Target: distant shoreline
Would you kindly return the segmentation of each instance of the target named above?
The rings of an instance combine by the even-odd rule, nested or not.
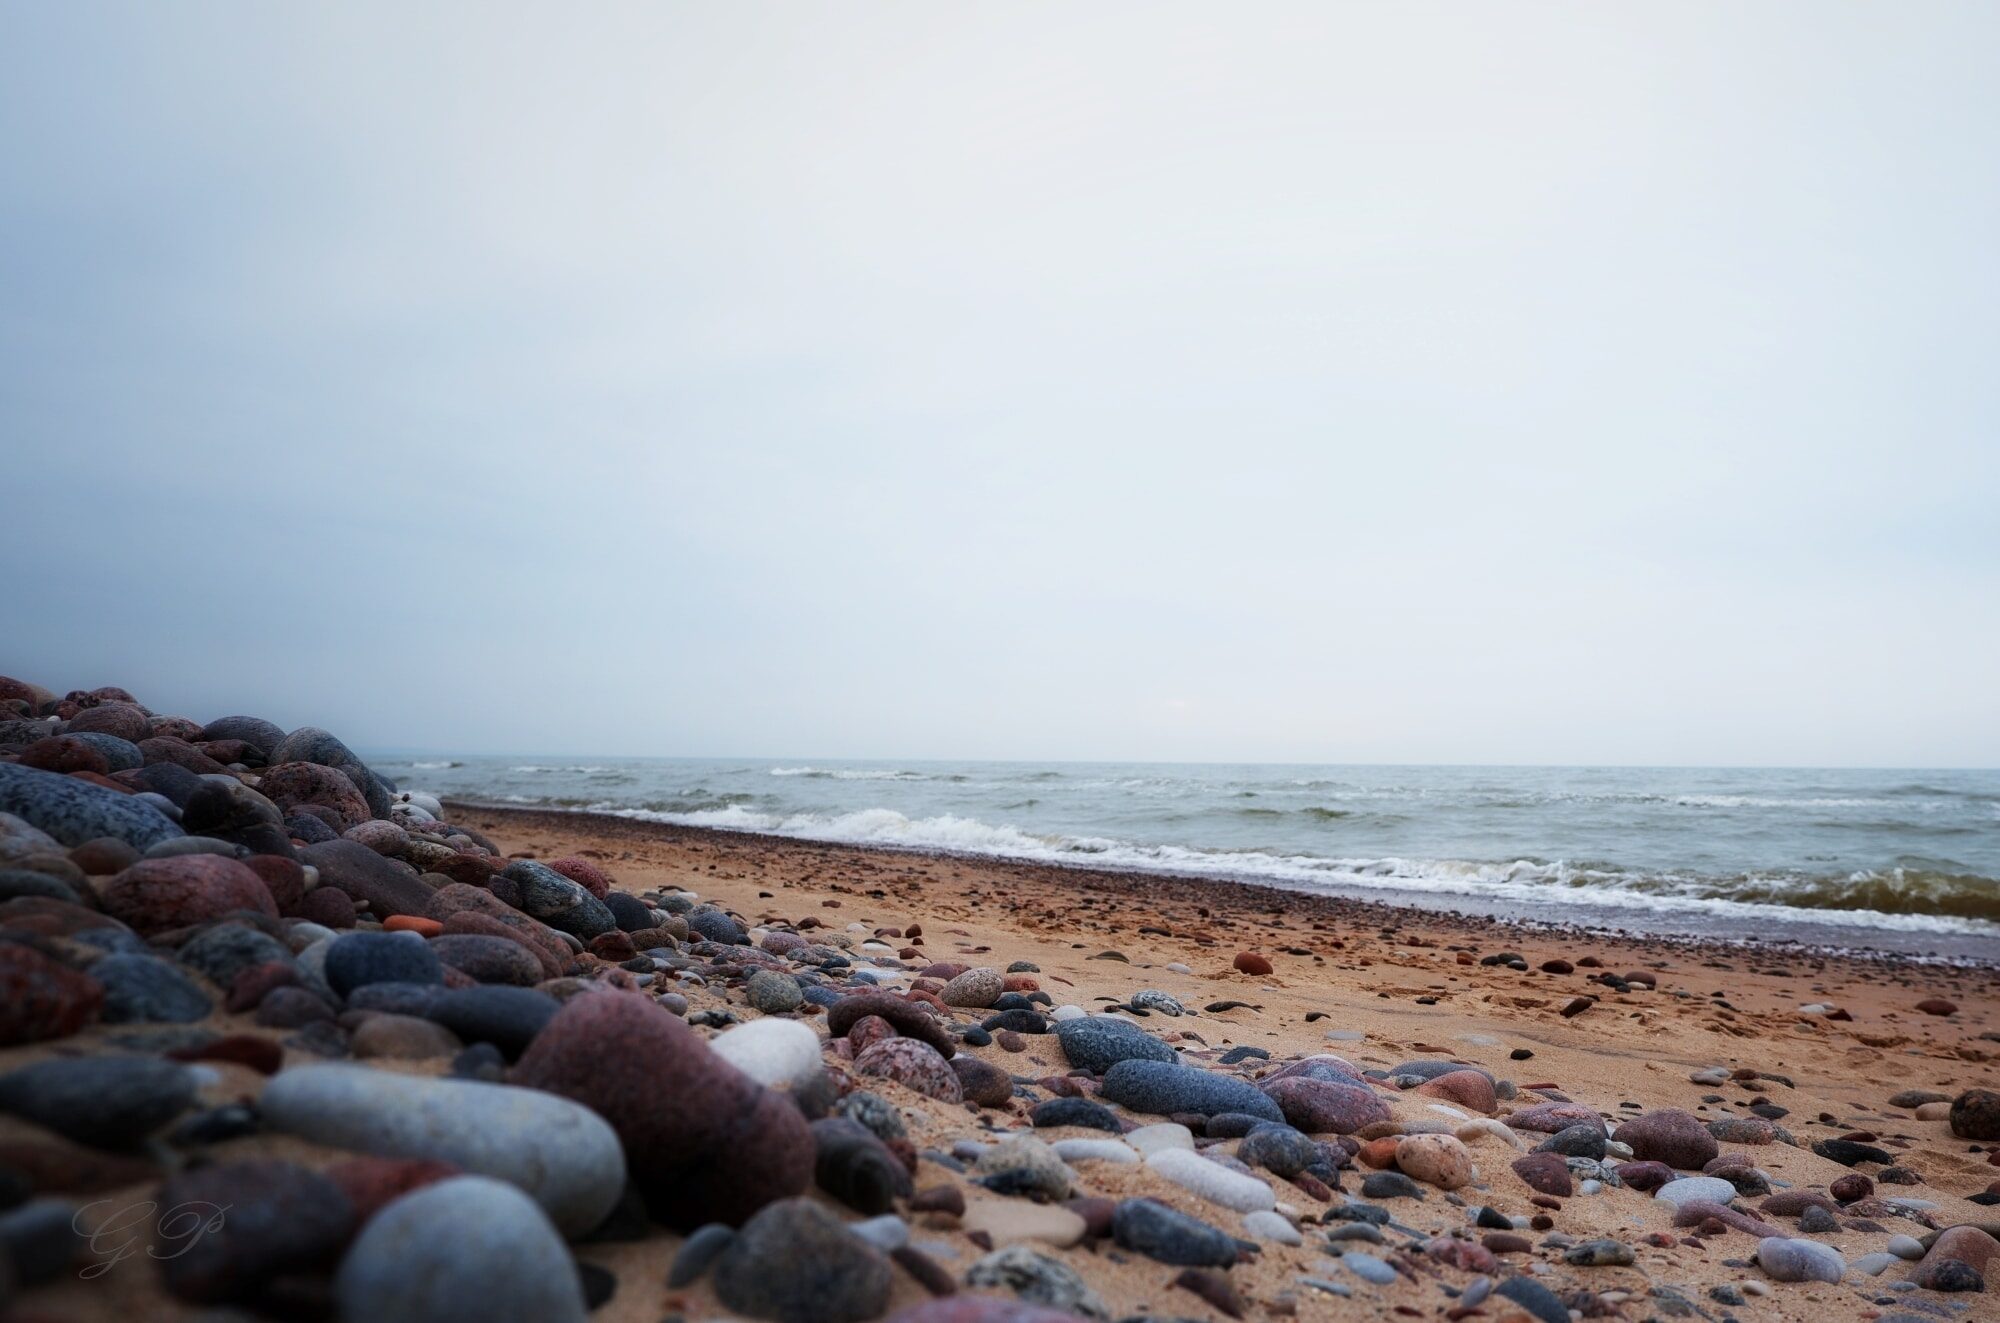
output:
[[[1490,941],[1515,931],[1525,937],[1584,939],[1631,948],[1634,959],[1661,948],[1685,955],[1775,954],[1793,958],[1856,960],[1893,967],[1942,965],[1978,969],[2000,969],[2000,951],[1978,949],[1992,944],[1925,933],[1887,932],[1890,943],[1867,946],[1812,938],[1812,933],[1859,932],[1854,926],[1800,921],[1783,933],[1734,936],[1646,914],[1660,929],[1585,920],[1563,921],[1535,912],[1543,907],[1457,895],[1398,891],[1392,888],[1294,888],[1259,879],[1015,857],[932,846],[838,841],[736,828],[679,824],[584,808],[499,803],[469,797],[446,799],[448,810],[498,815],[518,824],[574,832],[583,821],[608,838],[634,837],[658,841],[701,841],[729,851],[786,855],[834,853],[842,857],[949,860],[966,868],[1048,881],[1060,879],[1071,887],[1137,896],[1150,884],[1170,879],[1180,897],[1203,899],[1219,908],[1298,911],[1314,917],[1337,918],[1349,927],[1398,928],[1422,924]]]

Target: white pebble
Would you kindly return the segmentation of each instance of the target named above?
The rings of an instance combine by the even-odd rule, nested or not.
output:
[[[708,1042],[710,1049],[748,1076],[766,1086],[804,1084],[818,1077],[823,1069],[820,1040],[813,1029],[797,1021],[774,1017],[765,1017],[730,1027]]]
[[[1274,1241],[1291,1247],[1303,1244],[1302,1234],[1287,1219],[1274,1211],[1258,1210],[1246,1214],[1243,1220],[1244,1228],[1256,1239]]]
[[[1065,1004],[1054,1008],[1050,1014],[1051,1018],[1056,1021],[1066,1021],[1086,1017],[1089,1013],[1083,1008],[1073,1004]]]
[[[1168,1149],[1180,1149],[1192,1152],[1195,1146],[1191,1131],[1185,1126],[1175,1122],[1161,1122],[1132,1130],[1125,1135],[1125,1141],[1142,1153],[1148,1155]]]
[[[1275,1197],[1270,1187],[1262,1180],[1232,1171],[1189,1150],[1168,1148],[1152,1153],[1146,1160],[1146,1165],[1163,1177],[1216,1204],[1241,1212],[1268,1210],[1275,1206]]]
[[[1104,1139],[1071,1138],[1056,1141],[1051,1147],[1065,1162],[1073,1164],[1085,1161],[1106,1161],[1124,1164],[1137,1163],[1140,1155],[1131,1146],[1119,1140]]]

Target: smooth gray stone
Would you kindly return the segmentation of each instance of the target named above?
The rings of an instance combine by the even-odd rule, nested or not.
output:
[[[173,963],[148,955],[119,953],[106,956],[90,966],[88,973],[103,985],[106,995],[101,1018],[107,1023],[191,1023],[204,1019],[214,1007],[210,997]]]
[[[0,1076],[0,1109],[46,1127],[80,1143],[109,1148],[133,1146],[180,1114],[196,1098],[194,1075],[184,1065],[149,1056],[95,1056],[46,1059]]]
[[[592,1230],[617,1202],[627,1180],[624,1153],[615,1131],[595,1112],[550,1092],[474,1081],[409,1076],[352,1065],[320,1064],[285,1069],[265,1087],[260,1104],[268,1127],[337,1147],[381,1156],[443,1159],[474,1173],[507,1181],[531,1194],[567,1236]]]
[[[150,804],[75,778],[9,763],[0,763],[0,812],[15,815],[66,846],[73,847],[100,837],[114,837],[143,851],[160,842],[184,834],[173,821]]]
[[[369,1220],[341,1263],[334,1285],[339,1318],[345,1323],[583,1323],[588,1314],[575,1262],[543,1210],[513,1186],[479,1176],[449,1178],[395,1199]]]

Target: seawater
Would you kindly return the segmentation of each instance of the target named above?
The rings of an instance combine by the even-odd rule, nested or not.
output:
[[[382,756],[375,765],[402,785],[479,802],[595,811],[669,823],[846,842],[1251,881],[1485,913],[1666,933],[1779,938],[2000,960],[2000,771],[1223,765],[404,755]]]

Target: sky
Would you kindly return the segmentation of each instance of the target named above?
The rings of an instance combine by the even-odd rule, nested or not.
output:
[[[120,683],[157,711],[326,726],[355,746],[468,752],[1249,761],[1994,766],[2000,755],[2000,86],[1990,77],[2000,9],[1986,3],[1328,4],[480,4],[9,4],[0,62],[0,672],[63,689]]]

